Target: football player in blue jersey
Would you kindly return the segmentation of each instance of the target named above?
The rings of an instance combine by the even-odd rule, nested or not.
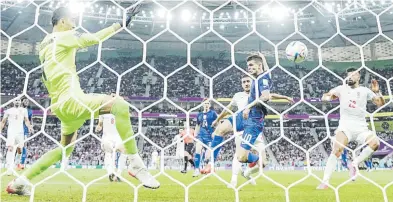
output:
[[[193,176],[194,177],[196,177],[200,175],[200,167],[202,146],[201,142],[204,144],[210,147],[210,145],[212,141],[212,134],[214,130],[212,126],[212,123],[216,120],[218,116],[215,110],[211,109],[211,104],[209,100],[204,98],[203,103],[203,112],[199,112],[197,116],[197,124],[195,128],[196,137],[199,141],[201,141],[196,143],[196,148],[194,160],[195,162],[195,170]]]

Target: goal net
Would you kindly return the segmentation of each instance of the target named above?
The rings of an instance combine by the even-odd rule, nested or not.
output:
[[[34,127],[34,133],[28,135],[19,147],[10,143],[12,137],[6,124],[0,136],[0,185],[4,190],[9,182],[19,176],[47,152],[57,147],[62,148],[64,158],[30,181],[31,192],[30,201],[257,201],[390,201],[393,197],[393,95],[393,0],[308,0],[300,1],[278,0],[263,1],[245,0],[192,0],[188,1],[156,0],[137,1],[115,0],[105,1],[49,0],[45,1],[13,0],[1,2],[1,116],[19,100],[31,111],[30,121]],[[60,142],[61,122],[54,114],[48,91],[42,81],[43,67],[38,57],[41,41],[52,32],[52,12],[59,7],[70,7],[76,17],[75,35],[97,32],[117,22],[124,23],[129,10],[140,5],[140,11],[127,27],[123,27],[97,45],[79,49],[76,53],[75,67],[81,87],[85,93],[122,96],[128,103],[134,135],[140,156],[147,168],[162,185],[157,191],[147,190],[125,170],[119,174],[117,182],[110,182],[109,166],[104,164],[105,154],[102,132],[97,131],[98,117],[94,116],[106,103],[95,109],[88,109],[92,116],[78,131],[78,137],[70,146],[64,147]],[[233,128],[236,129],[236,115],[244,109],[228,108],[235,93],[243,91],[241,77],[249,75],[246,59],[249,55],[259,53],[265,55],[269,68],[263,73],[270,75],[273,84],[270,93],[284,95],[292,99],[273,99],[258,103],[268,108],[261,139],[263,150],[250,145],[260,159],[264,159],[261,150],[266,153],[266,166],[250,179],[244,179],[239,172],[237,186],[231,186],[232,166],[238,140],[245,141],[238,133],[225,136],[223,143],[213,148],[196,137],[180,137],[183,129],[187,134],[197,126],[197,114],[203,111],[203,101],[206,97],[211,103],[211,108],[219,114],[226,111],[234,119]],[[321,97],[332,89],[349,81],[345,70],[353,67],[361,74],[360,85],[369,88],[375,79],[386,103],[381,108],[368,101],[365,111],[369,129],[377,135],[379,147],[368,160],[359,164],[357,179],[354,183],[348,176],[348,170],[341,156],[326,192],[314,189],[321,183],[340,117],[340,100],[322,102]],[[201,169],[206,168],[215,148],[222,148],[210,174],[192,177],[193,168],[191,161],[194,157],[195,148],[187,150],[187,140],[202,145]],[[285,50],[288,44],[298,40],[307,46],[308,54],[304,62],[297,64],[287,60]],[[346,146],[348,163],[352,161],[368,143],[352,141]],[[117,170],[120,156],[113,152],[112,168]],[[11,169],[6,159],[9,152],[17,159]],[[13,201],[15,196],[2,193],[0,200]],[[66,148],[75,147],[71,155],[66,158]],[[83,105],[81,101],[72,95],[76,102]],[[126,167],[132,166],[127,159]],[[59,68],[66,68],[56,62]],[[243,171],[249,165],[243,164]]]

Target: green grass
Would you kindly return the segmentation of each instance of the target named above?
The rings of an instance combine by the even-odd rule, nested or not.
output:
[[[37,186],[34,197],[35,201],[44,202],[70,202],[82,200],[83,190],[82,186],[63,173],[61,173]],[[106,177],[94,183],[87,188],[87,201],[96,202],[113,202],[134,201],[134,189],[125,182],[119,183],[115,182],[111,183]],[[224,202],[235,201],[235,193],[233,189],[229,189],[220,181],[216,177],[211,176],[190,187],[189,192],[189,201],[218,202]],[[162,202],[166,201],[171,202],[184,201],[185,195],[185,191],[183,187],[177,184],[164,175],[160,175],[158,179],[161,183],[161,187],[157,190],[150,190],[143,187],[139,188],[138,193],[138,201],[148,202],[157,201]],[[355,182],[351,182],[339,189],[340,200],[345,202],[350,201],[363,202],[382,202],[383,198],[382,191],[372,184],[362,178],[358,178]],[[285,201],[285,193],[283,189],[270,182],[262,177],[257,180],[257,186],[248,185],[244,186],[239,192],[240,201],[248,202],[257,201]],[[335,201],[335,195],[333,189],[325,190],[317,190],[315,189],[319,182],[311,176],[304,181],[289,190],[290,201],[309,202]],[[266,175],[285,186],[287,186],[296,181],[306,176],[307,172],[297,171],[266,171]],[[86,184],[106,174],[105,170],[93,170],[71,169],[67,171],[77,179]],[[393,171],[375,171],[370,173],[363,172],[361,173],[373,180],[382,187],[393,181]],[[10,202],[29,201],[29,197],[24,197],[13,195],[9,195],[4,191],[7,184],[14,177],[3,176],[1,179],[1,196],[0,201],[5,202]],[[167,174],[187,185],[197,180],[191,176],[192,172],[183,175],[176,171],[167,170]],[[334,173],[331,183],[334,187],[348,180],[348,172]],[[47,177],[59,170],[56,169],[50,169],[32,181],[33,184]],[[231,175],[230,171],[219,171],[218,175],[228,182]],[[393,185],[387,189],[387,196],[389,201],[393,201]],[[124,177],[132,183],[138,185],[137,181],[124,173]],[[316,176],[322,177],[323,172],[315,171]],[[239,176],[239,184],[246,182]]]

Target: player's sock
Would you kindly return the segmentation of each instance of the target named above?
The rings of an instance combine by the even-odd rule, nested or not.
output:
[[[25,176],[28,179],[30,180],[44,171],[52,165],[62,159],[62,148],[56,148],[46,153],[40,158],[28,169],[21,175]],[[66,156],[68,157],[72,152],[75,146],[71,146],[66,149]]]
[[[330,179],[332,174],[335,169],[337,162],[337,158],[334,154],[330,154],[330,155],[327,161],[324,173],[323,181],[324,183],[328,183]]]
[[[201,157],[201,154],[196,153],[194,158],[195,164],[195,169],[199,169]]]
[[[241,163],[237,160],[236,155],[233,159],[232,164],[232,177],[231,181],[237,181],[237,179],[239,172],[241,169]]]
[[[120,176],[121,176],[122,173],[126,166],[126,155],[122,154],[121,153],[118,160],[118,164],[117,175]]]
[[[248,156],[247,163],[254,163],[258,161],[259,160],[259,156],[255,154],[254,154],[251,152],[249,152]]]
[[[186,171],[187,170],[188,160],[188,156],[185,156],[184,159],[184,170]]]
[[[19,164],[20,163],[22,154],[16,153],[15,160],[16,164]]]
[[[358,157],[357,156],[353,162],[354,165],[357,166],[358,166],[360,162],[362,162],[366,159],[373,153],[374,153],[374,150],[370,147],[368,146],[364,149],[363,150]]]
[[[123,141],[133,136],[134,135],[130,119],[129,107],[127,103],[123,99],[117,98],[112,106],[112,108],[111,113],[115,116],[116,122],[116,128],[118,131],[120,136]],[[133,138],[124,143],[124,145],[127,154],[135,154],[139,151],[138,150],[135,139]]]
[[[214,137],[211,144],[211,148],[213,148],[220,144],[221,143],[222,143],[224,138],[222,136],[214,135]],[[215,162],[216,160],[218,155],[221,148],[221,146],[217,148],[216,148],[213,153],[213,158]]]
[[[112,154],[108,152],[106,152],[104,158],[104,165],[106,169],[108,174],[113,174],[113,167]]]
[[[188,161],[194,168],[195,166],[195,164],[193,159],[189,159]]]
[[[12,151],[7,151],[6,157],[7,169],[13,169],[14,167],[14,159],[15,153]]]
[[[22,151],[21,162],[20,162],[23,166],[25,163],[26,158],[27,154],[27,151],[25,147],[23,147]]]

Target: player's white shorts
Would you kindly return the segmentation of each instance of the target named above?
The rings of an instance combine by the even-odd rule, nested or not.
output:
[[[103,152],[108,152],[110,153],[121,150],[123,147],[122,141],[119,136],[119,138],[113,138],[113,136],[111,137],[103,137],[101,144],[101,148],[105,151]]]
[[[6,146],[11,146],[19,148],[23,148],[24,140],[24,135],[23,131],[22,133],[15,133],[9,132],[11,133],[8,133],[7,137]]]
[[[184,146],[180,147],[182,148],[177,147],[176,150],[176,157],[179,158],[184,158]]]
[[[367,124],[363,123],[365,122],[347,121],[340,121],[339,125],[335,132],[336,133],[340,131],[344,132],[348,139],[348,142],[355,141],[359,142],[357,143],[359,144],[363,144],[365,143],[367,138],[370,136],[374,135],[374,133],[370,130],[368,129]]]
[[[259,135],[256,140],[254,144],[255,147],[257,148],[261,148],[265,146],[265,145],[262,134],[259,134]],[[236,132],[235,140],[236,148],[240,149],[241,148],[240,144],[241,146],[241,137],[243,133],[244,132],[238,132],[237,134]]]

